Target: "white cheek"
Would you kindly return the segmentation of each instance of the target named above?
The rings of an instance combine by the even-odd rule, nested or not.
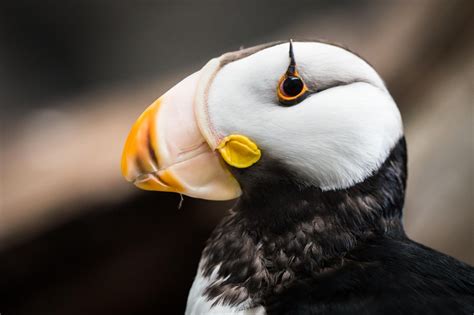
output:
[[[403,133],[401,119],[398,109],[390,96],[385,90],[366,83],[354,83],[349,85],[336,87],[313,95],[301,103],[292,107],[281,107],[269,101],[267,95],[254,98],[254,104],[250,104],[241,99],[241,103],[234,106],[222,106],[214,108],[211,113],[216,127],[222,134],[241,133],[253,139],[263,152],[283,161],[300,174],[302,182],[314,184],[326,190],[348,187],[365,179],[379,168]],[[267,102],[262,102],[266,96]]]
[[[320,43],[294,43],[295,55],[303,77],[309,84],[324,88],[342,82],[347,84],[334,87],[311,95],[301,103],[291,107],[278,106],[276,90],[278,80],[288,66],[287,45],[280,45],[269,48],[243,59],[231,63],[220,69],[211,83],[205,105],[208,124],[204,127],[212,130],[212,137],[208,137],[209,144],[215,145],[224,137],[230,134],[242,134],[255,141],[263,153],[282,161],[299,173],[300,182],[313,184],[326,190],[348,187],[365,179],[378,169],[388,156],[391,150],[403,134],[401,118],[397,107],[376,72],[366,62],[354,55],[340,48]]]

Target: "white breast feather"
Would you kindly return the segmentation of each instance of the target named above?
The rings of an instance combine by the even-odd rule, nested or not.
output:
[[[223,279],[218,279],[217,274],[219,266],[215,267],[210,277],[206,277],[203,275],[202,268],[203,263],[201,260],[198,271],[188,296],[187,304],[185,314],[187,315],[218,314],[247,315],[266,315],[265,309],[261,306],[257,307],[247,308],[251,304],[251,300],[248,300],[243,303],[236,306],[230,306],[219,304],[212,306],[216,299],[209,300],[204,294],[204,292],[208,286],[216,282],[225,280]]]

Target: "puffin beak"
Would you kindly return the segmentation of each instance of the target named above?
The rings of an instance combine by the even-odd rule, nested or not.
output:
[[[239,184],[226,167],[218,153],[212,150],[201,133],[196,120],[194,106],[194,100],[200,73],[198,72],[180,82],[152,104],[143,112],[133,126],[126,141],[122,156],[121,167],[123,176],[138,187],[145,190],[175,192],[197,198],[212,200],[228,200],[236,198],[242,193]]]

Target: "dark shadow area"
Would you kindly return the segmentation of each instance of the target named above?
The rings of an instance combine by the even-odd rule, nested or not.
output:
[[[230,204],[198,201],[186,198],[182,209],[178,210],[179,196],[172,194],[145,193],[141,193],[117,206],[99,205],[88,214],[74,219],[44,233],[34,239],[0,253],[0,292],[2,313],[15,314],[183,314],[187,295],[195,274],[200,253],[211,230],[225,213]]]

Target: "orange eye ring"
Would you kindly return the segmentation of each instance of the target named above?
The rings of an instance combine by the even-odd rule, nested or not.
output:
[[[308,89],[306,85],[299,75],[297,71],[293,73],[289,74],[288,72],[283,75],[280,79],[278,83],[277,89],[277,93],[280,103],[284,105],[293,105],[299,102],[304,99],[308,92]]]

